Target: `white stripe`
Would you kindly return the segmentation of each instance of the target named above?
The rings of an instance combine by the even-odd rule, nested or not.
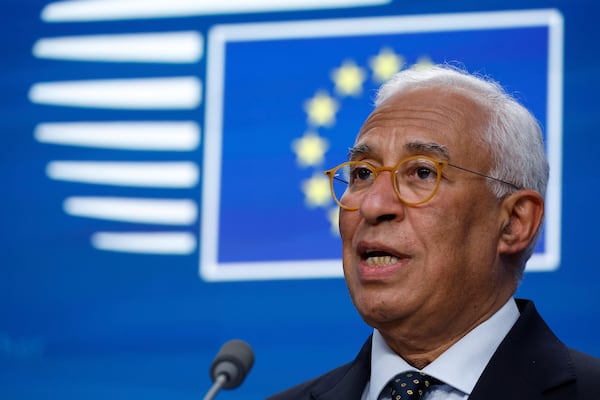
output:
[[[186,200],[131,198],[97,197],[68,197],[63,204],[63,209],[69,215],[81,217],[128,222],[167,225],[192,225],[197,219],[197,207],[194,201]]]
[[[43,38],[37,41],[32,49],[35,57],[56,59],[131,62],[195,63],[202,57],[203,47],[203,37],[199,32],[175,32],[155,33],[79,36],[52,38]]]
[[[201,82],[195,77],[177,77],[170,78],[124,79],[51,82],[38,83],[33,85],[29,92],[29,100],[34,103],[55,105],[84,107],[122,109],[193,109],[199,105],[201,97]]]
[[[521,27],[549,26],[559,13],[555,10],[540,9],[538,10],[477,12],[421,15],[414,16],[359,18],[296,21],[290,22],[286,21],[215,25],[208,34],[208,46],[209,52],[215,46],[224,46],[227,42],[237,41],[278,40],[300,38],[313,38],[340,37],[418,32],[463,31],[469,30],[514,28]],[[207,59],[209,63],[211,58],[209,53]]]
[[[52,161],[47,165],[46,172],[48,177],[55,180],[121,186],[167,188],[192,188],[197,184],[199,173],[197,165],[191,162],[104,162],[82,161]]]
[[[113,121],[109,122],[81,122],[59,123],[42,123],[37,126],[34,133],[36,139],[40,142],[64,145],[131,150],[182,151],[191,151],[198,148],[200,137],[200,129],[197,123],[192,121],[144,121],[140,122],[128,121]]]
[[[304,279],[311,278],[338,278],[343,277],[343,269],[341,260],[320,260],[298,261],[280,260],[282,261],[256,262],[251,262],[202,264],[200,271],[202,278],[207,281],[227,281],[250,280]]]
[[[561,252],[561,225],[562,159],[563,93],[564,27],[564,22],[561,14],[556,12],[550,22],[550,28],[548,66],[547,124],[546,128],[547,144],[547,155],[550,166],[550,175],[546,192],[545,207],[544,254],[534,254],[527,263],[527,271],[551,271],[556,269],[560,266]]]
[[[214,0],[97,0],[75,1],[56,1],[47,5],[42,11],[41,18],[47,22],[64,22],[154,18],[186,17],[187,16],[263,12],[290,11],[305,9],[327,9],[387,4],[392,0],[224,0],[220,1]]]
[[[196,237],[190,233],[182,232],[114,232],[97,232],[91,237],[92,246],[100,250],[133,253],[152,254],[175,255],[187,255],[192,253],[196,248]]]

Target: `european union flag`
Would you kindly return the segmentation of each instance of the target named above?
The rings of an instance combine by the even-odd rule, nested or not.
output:
[[[554,10],[479,14],[438,15],[421,17],[396,17],[216,26],[209,32],[201,232],[201,274],[207,280],[341,276],[340,243],[337,227],[337,208],[329,196],[328,181],[322,171],[346,160],[347,152],[364,120],[370,112],[376,87],[403,68],[425,68],[432,63],[459,62],[469,70],[492,76],[499,81],[543,122],[553,169],[560,171],[560,110],[562,18]],[[544,235],[530,268],[553,269],[558,265],[558,255],[559,195],[560,181],[553,180],[550,186],[548,215]]]

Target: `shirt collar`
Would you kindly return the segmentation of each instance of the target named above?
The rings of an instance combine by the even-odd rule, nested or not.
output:
[[[519,312],[513,297],[507,303],[487,320],[477,326],[428,365],[422,371],[469,395],[495,351],[519,317]],[[379,332],[375,329],[373,334],[371,362],[371,375],[368,387],[367,399],[376,399],[392,377],[401,372],[415,369],[390,349]]]

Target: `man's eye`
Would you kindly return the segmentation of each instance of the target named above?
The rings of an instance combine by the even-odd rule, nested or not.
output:
[[[350,184],[361,184],[368,181],[372,180],[373,172],[368,168],[359,166],[354,168],[351,172],[350,177]]]
[[[397,171],[399,180],[401,179],[400,183],[420,184],[434,182],[438,179],[436,166],[426,160],[416,159],[418,160],[413,160],[401,165]]]
[[[373,172],[368,169],[363,167],[357,169],[356,174],[357,179],[364,180],[370,179],[372,173]]]
[[[424,167],[419,167],[415,172],[418,178],[425,180],[431,177],[435,177],[435,171],[432,171],[431,169]]]

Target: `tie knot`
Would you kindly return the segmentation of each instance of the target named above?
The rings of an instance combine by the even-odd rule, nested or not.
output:
[[[397,375],[390,381],[392,400],[408,400],[421,398],[429,387],[436,382],[435,378],[418,371],[407,371],[409,372],[404,372]]]

